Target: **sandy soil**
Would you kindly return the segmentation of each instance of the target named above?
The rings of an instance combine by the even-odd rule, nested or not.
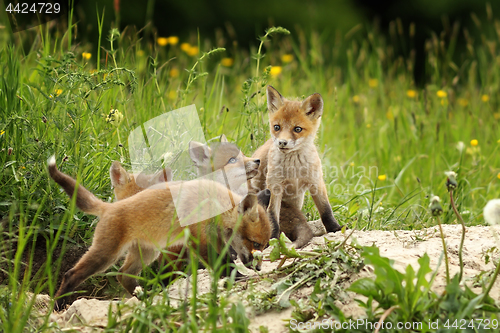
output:
[[[424,253],[428,254],[431,260],[431,267],[436,269],[442,250],[442,245],[438,227],[415,231],[355,231],[350,242],[355,241],[362,245],[376,245],[380,250],[380,254],[395,260],[395,267],[403,271],[408,264],[418,269],[417,261]],[[117,301],[101,301],[93,299],[80,299],[72,304],[67,311],[52,314],[51,320],[62,328],[75,328],[82,332],[99,331],[106,327],[109,304]],[[473,277],[485,270],[492,270],[494,267],[492,263],[485,264],[484,253],[493,247],[500,248],[493,231],[492,227],[475,226],[467,228],[466,238],[463,253],[465,282],[471,287]],[[285,325],[291,316],[292,308],[285,309],[280,312],[272,311],[256,316],[250,307],[248,311],[251,318],[251,332],[259,332],[259,326],[266,326],[270,332],[287,332]],[[450,272],[452,276],[459,271],[458,249],[460,243],[461,227],[457,225],[447,225],[443,226],[445,232],[450,264]],[[359,317],[364,314],[353,299],[355,295],[349,292],[351,299],[339,301],[338,305],[347,316]],[[170,296],[182,299],[186,293],[185,287],[190,285],[182,279],[176,282],[169,290]],[[342,240],[346,236],[339,233],[314,238],[310,244],[304,249],[309,250],[317,247],[324,243],[325,239]],[[208,292],[210,287],[210,278],[208,272],[200,269],[198,277],[199,294]],[[445,286],[445,273],[444,264],[441,264],[433,289],[441,293]],[[305,286],[292,294],[291,299],[307,298],[312,291],[312,287]],[[271,272],[277,267],[278,263],[263,262],[262,273]],[[497,282],[490,295],[497,301],[500,297],[500,282]],[[351,282],[362,276],[369,276],[372,270],[367,265],[360,274],[352,277]],[[139,300],[132,298],[124,301],[132,306]],[[40,296],[41,303],[47,300],[47,296]],[[481,289],[473,288],[475,292],[479,293]],[[271,287],[265,285],[261,288]],[[496,228],[497,233],[500,228]]]

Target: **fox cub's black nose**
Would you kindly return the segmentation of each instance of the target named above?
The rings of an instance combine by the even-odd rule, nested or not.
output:
[[[279,147],[282,148],[288,145],[286,144],[289,143],[285,140],[279,140]]]
[[[260,165],[260,159],[255,159],[254,162],[255,163],[258,165]]]

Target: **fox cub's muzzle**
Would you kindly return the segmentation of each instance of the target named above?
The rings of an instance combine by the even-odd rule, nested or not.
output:
[[[287,140],[278,140],[278,147],[281,148],[287,148],[288,142]]]

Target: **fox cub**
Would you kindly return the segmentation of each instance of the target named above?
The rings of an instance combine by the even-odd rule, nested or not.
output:
[[[260,159],[246,157],[235,144],[229,143],[225,135],[223,134],[220,142],[213,143],[210,145],[203,144],[192,140],[189,144],[189,151],[191,159],[198,170],[198,177],[208,176],[211,173],[215,173],[214,180],[224,185],[230,178],[231,186],[235,188],[236,192],[241,195],[248,191],[247,182],[258,174]]]
[[[191,234],[198,239],[201,244],[209,244],[219,253],[232,236],[232,246],[243,263],[248,266],[252,263],[254,250],[263,250],[270,238],[271,228],[266,211],[257,202],[256,195],[250,194],[242,198],[235,193],[228,194],[228,190],[220,184],[206,180],[197,180],[172,184],[166,189],[147,189],[125,199],[112,203],[107,203],[100,200],[82,186],[78,186],[75,194],[76,181],[57,169],[54,156],[49,161],[49,174],[65,191],[70,196],[76,195],[76,206],[85,212],[100,217],[91,246],[87,252],[65,275],[55,296],[57,309],[61,309],[66,302],[64,295],[72,291],[86,279],[96,273],[104,271],[126,253],[125,261],[120,270],[119,281],[129,293],[133,294],[137,282],[132,276],[140,273],[143,265],[148,265],[157,258],[160,249],[184,243],[182,235],[184,229],[178,220],[171,191],[179,191],[181,186],[185,197],[183,209],[190,211],[198,210],[198,205],[203,210],[211,209],[208,202],[199,204],[199,195],[203,193],[205,198],[211,198],[219,204],[227,206],[230,198],[239,204],[221,214],[219,219],[212,218],[187,226]],[[233,263],[228,254],[227,261]],[[194,193],[191,200],[190,193]]]
[[[113,161],[113,162],[110,168],[110,175],[111,183],[113,187],[116,199],[119,200],[129,197],[140,192],[145,189],[160,183],[168,182],[172,182],[172,172],[170,168],[165,168],[154,174],[149,174],[141,173],[135,177],[132,173],[128,173],[121,165],[119,161]]]
[[[219,170],[224,170],[227,176],[232,178],[232,185],[238,188],[242,185],[244,181],[251,178],[258,173],[259,160],[246,157],[239,149],[236,145],[228,142],[226,137],[222,134],[220,143],[215,143],[209,146],[192,140],[189,145],[190,149],[190,156],[198,171],[198,176],[204,176],[212,172]],[[129,197],[145,189],[136,184],[134,176],[126,171],[119,162],[114,161],[110,169],[110,177],[114,190],[116,199],[121,200]],[[164,259],[168,264],[164,272],[174,270],[182,270],[187,259],[187,252],[184,246],[180,245],[168,246]],[[142,175],[148,179],[150,186],[157,187],[164,186],[162,174],[171,174],[171,170],[167,169],[154,175]],[[208,263],[207,253],[207,249],[201,244],[199,250],[204,260]],[[219,172],[214,180],[224,185],[225,181]],[[234,260],[238,256],[230,246],[230,254]],[[246,175],[239,175],[241,171],[245,171]],[[164,282],[167,284],[172,280],[170,279]]]
[[[297,221],[282,221],[286,223],[300,223],[293,226],[287,226],[289,230],[307,230],[306,234],[298,236],[293,243],[297,247],[306,244],[312,237],[312,232],[301,212],[305,191],[309,190],[322,219],[323,224],[328,232],[335,232],[342,229],[334,217],[328,198],[323,176],[320,159],[314,143],[317,131],[320,125],[323,111],[323,100],[320,94],[316,93],[301,101],[286,100],[273,86],[267,86],[267,101],[269,116],[271,138],[253,154],[253,158],[259,158],[261,162],[258,175],[252,179],[251,185],[254,190],[263,190],[267,187],[270,191],[269,204],[267,209],[273,228],[272,237],[278,237],[282,223],[280,214],[282,209],[289,211],[292,210],[299,217]]]

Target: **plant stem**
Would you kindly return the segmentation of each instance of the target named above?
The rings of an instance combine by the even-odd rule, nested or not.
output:
[[[455,214],[461,223],[462,227],[462,232],[460,245],[459,250],[459,257],[460,269],[459,278],[460,282],[462,280],[463,272],[463,248],[465,237],[466,230],[464,221],[463,220],[456,207],[453,197],[453,190],[449,190],[450,196],[450,201]]]
[[[492,278],[479,304],[483,304],[485,300],[492,288],[500,272],[500,262],[498,263]]]
[[[439,226],[442,243],[444,252],[446,273],[446,280],[448,285],[450,282],[449,263],[448,259],[447,248],[445,240],[444,235],[442,228],[441,222],[438,216],[436,216],[437,221]]]

